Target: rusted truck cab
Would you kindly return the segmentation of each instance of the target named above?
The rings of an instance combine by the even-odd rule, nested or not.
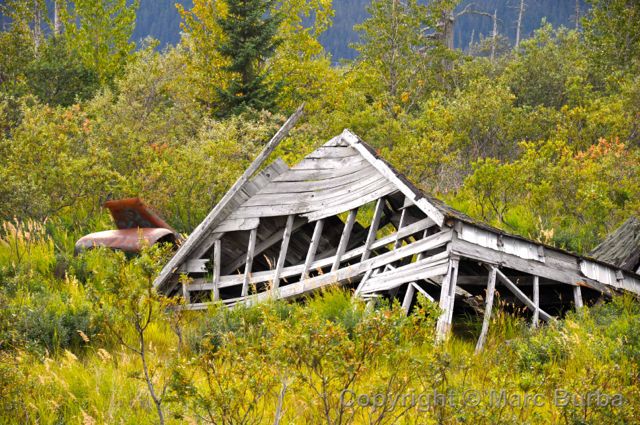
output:
[[[138,198],[107,201],[104,205],[110,212],[118,229],[97,232],[86,235],[77,241],[75,245],[75,254],[98,247],[105,247],[116,250],[120,250],[132,254],[139,253],[144,246],[149,246],[159,243],[165,243],[178,244],[181,240],[181,236],[168,224]]]

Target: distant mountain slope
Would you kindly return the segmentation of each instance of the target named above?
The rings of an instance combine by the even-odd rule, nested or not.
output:
[[[138,41],[148,36],[158,39],[162,45],[178,43],[180,36],[180,17],[175,7],[176,1],[190,9],[193,0],[141,0],[136,27],[133,40]],[[363,21],[367,16],[366,8],[370,0],[334,0],[335,15],[333,25],[328,31],[321,36],[321,41],[336,62],[342,59],[353,59],[357,53],[348,46],[357,41],[358,36],[353,30],[354,25]],[[587,10],[586,0],[525,0],[526,8],[523,18],[522,37],[528,37],[539,26],[543,18],[555,26],[564,25],[570,27],[575,27],[576,3],[578,6],[582,17]],[[516,24],[520,0],[464,0],[457,10],[462,10],[467,5],[472,3],[471,9],[489,13],[496,11],[499,19],[498,30],[511,40],[515,40]],[[489,36],[492,29],[492,23],[489,17],[472,14],[465,14],[458,19],[455,30],[455,43],[457,47],[464,47],[468,45],[473,31],[476,42],[481,35]]]

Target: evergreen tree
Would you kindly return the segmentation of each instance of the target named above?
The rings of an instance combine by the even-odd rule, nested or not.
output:
[[[222,42],[217,46],[217,50],[227,63],[224,69],[232,74],[225,86],[218,87],[221,105],[219,115],[237,114],[249,108],[260,110],[272,110],[275,104],[277,86],[270,86],[266,80],[267,74],[265,67],[266,60],[272,56],[279,42],[276,38],[280,17],[272,12],[274,0],[227,0],[228,13],[216,20],[222,32]]]

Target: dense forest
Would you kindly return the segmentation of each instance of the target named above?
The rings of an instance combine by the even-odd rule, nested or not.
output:
[[[348,127],[421,188],[471,216],[507,231],[579,253],[587,253],[628,217],[640,212],[640,3],[626,0],[589,0],[589,4],[528,1],[517,44],[513,24],[519,2],[474,1],[474,8],[492,16],[460,14],[467,7],[454,0],[415,1],[373,0],[354,29],[356,58],[335,64],[326,37],[341,6],[328,0],[196,0],[173,11],[164,1],[153,2],[167,17],[128,0],[5,0],[0,7],[5,18],[0,39],[0,423],[328,423],[603,423],[637,423],[640,404],[640,306],[634,298],[619,297],[533,330],[524,319],[498,302],[483,356],[473,354],[479,323],[471,316],[444,344],[433,343],[437,306],[425,300],[407,317],[398,304],[381,301],[373,311],[346,291],[328,290],[302,303],[275,302],[232,310],[217,305],[202,313],[182,310],[179,300],[155,292],[151,282],[171,254],[170,246],[152,246],[136,257],[97,248],[75,256],[73,243],[84,234],[114,227],[102,205],[107,200],[139,195],[179,231],[188,235],[220,199],[292,111],[306,101],[306,114],[273,154],[291,164]],[[560,387],[574,395],[576,402],[535,404],[495,403],[484,390],[493,388],[554,399]],[[432,394],[440,392],[457,395],[456,402],[399,404],[390,398],[343,399],[358,394]],[[180,38],[140,41],[137,24],[144,18],[164,29],[182,27]],[[596,391],[620,395],[614,403],[585,403],[582,395]],[[460,398],[470,388],[480,395],[472,401]],[[157,34],[149,22],[144,34]]]

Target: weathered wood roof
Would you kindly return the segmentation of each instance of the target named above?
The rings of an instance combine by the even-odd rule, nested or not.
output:
[[[636,217],[632,216],[615,231],[607,236],[604,241],[595,248],[590,254],[594,258],[616,266],[622,269],[637,273],[640,273],[640,220]]]
[[[185,273],[197,276],[187,291],[220,290],[242,286],[241,298],[228,298],[229,303],[245,298],[247,285],[263,285],[267,282],[290,278],[293,283],[279,286],[279,296],[295,296],[332,282],[357,279],[369,280],[362,293],[375,292],[413,280],[417,282],[446,272],[449,255],[460,256],[484,263],[509,267],[515,270],[573,286],[584,286],[609,294],[609,287],[640,293],[640,281],[634,268],[626,268],[622,274],[616,255],[591,259],[502,231],[468,216],[420,190],[348,129],[290,168],[279,159],[254,176],[275,146],[271,143],[181,247],[156,280],[156,288],[171,292],[177,285],[176,273]],[[392,239],[375,238],[377,224],[365,230],[354,218],[359,207],[374,201],[390,211],[384,211],[385,219],[397,229]],[[607,251],[637,253],[638,238],[630,248],[628,231],[623,238],[618,236]],[[445,257],[423,254],[425,250],[440,248],[443,244],[448,246]],[[207,263],[215,265],[212,282],[203,281]],[[321,275],[308,278],[306,272],[310,269],[323,269]],[[395,260],[418,254],[426,256],[415,261]],[[350,217],[344,222],[337,215],[348,212]],[[415,241],[402,248],[402,239]],[[368,258],[371,249],[377,250],[375,258]],[[259,299],[270,296],[266,291],[257,295]],[[437,236],[429,233],[429,229],[440,232]]]

